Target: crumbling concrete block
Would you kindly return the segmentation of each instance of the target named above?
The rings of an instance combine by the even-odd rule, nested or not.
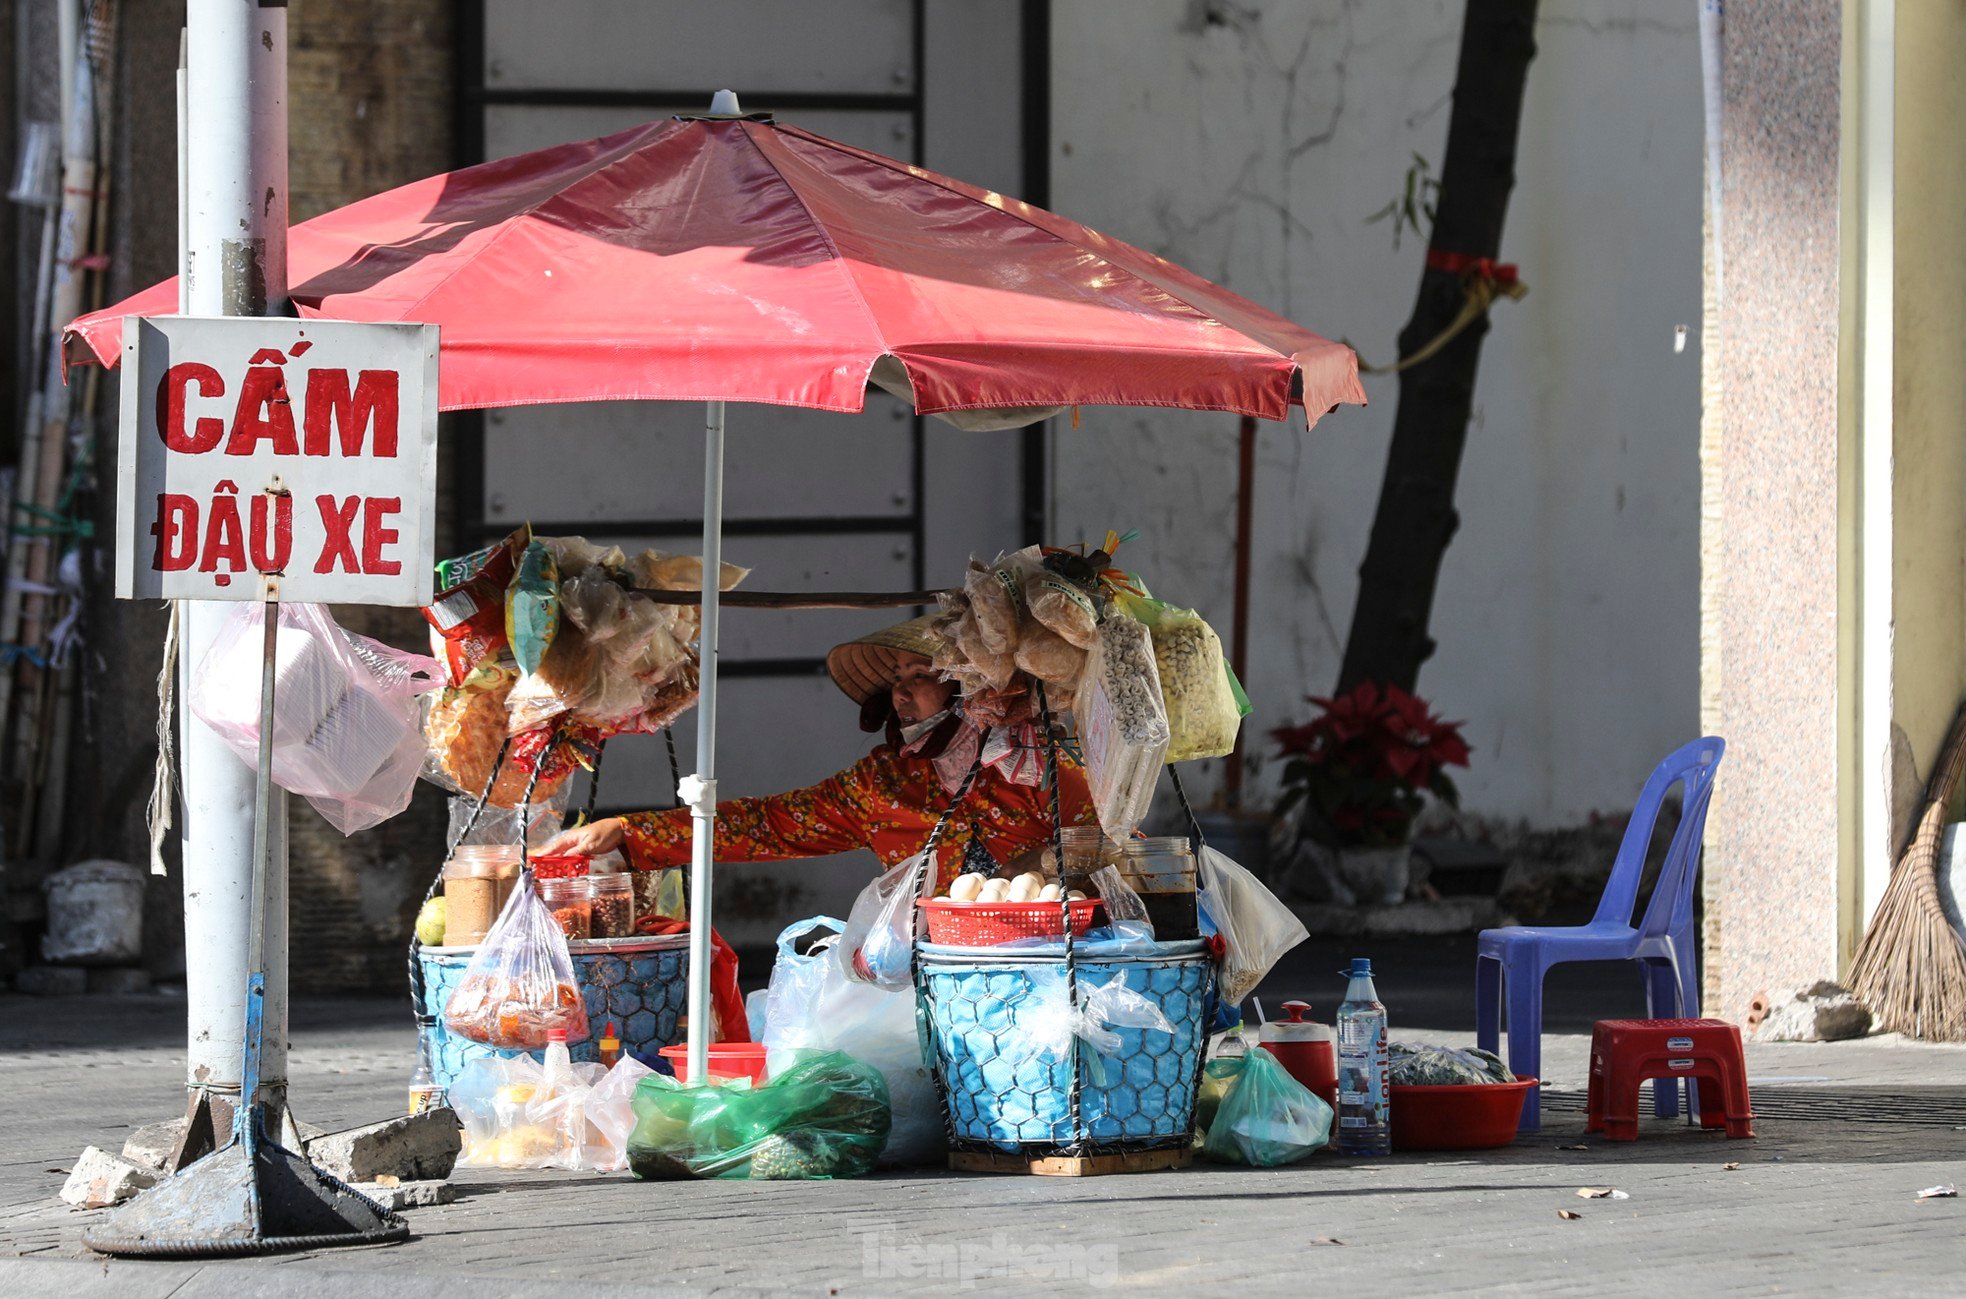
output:
[[[351,1184],[352,1189],[374,1201],[386,1210],[395,1211],[453,1203],[456,1195],[455,1185],[447,1181],[421,1180],[395,1183],[364,1182]]]
[[[24,994],[40,996],[66,996],[81,995],[87,991],[87,971],[81,968],[43,965],[27,967],[15,979],[16,989]]]
[[[128,1160],[89,1145],[77,1160],[61,1193],[62,1200],[77,1207],[92,1209],[108,1207],[129,1199],[160,1180],[156,1173]]]
[[[308,1142],[305,1153],[312,1162],[347,1183],[369,1182],[387,1174],[406,1181],[447,1179],[461,1150],[461,1130],[454,1111],[446,1107],[324,1135]]]
[[[92,994],[125,995],[140,995],[151,991],[152,982],[147,971],[140,967],[110,967],[89,969],[86,973],[87,991]]]
[[[184,1129],[184,1120],[181,1118],[144,1125],[135,1129],[125,1141],[121,1154],[123,1159],[160,1175],[165,1169],[166,1164]]]
[[[1766,1042],[1804,1042],[1844,1040],[1867,1036],[1873,1027],[1873,1013],[1851,991],[1832,981],[1824,980],[1794,994],[1770,999],[1754,1031],[1754,1040]]]

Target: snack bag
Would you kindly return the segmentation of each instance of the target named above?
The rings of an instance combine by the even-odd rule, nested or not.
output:
[[[518,557],[530,541],[530,529],[523,526],[497,545],[438,565],[439,580],[449,582],[423,612],[433,631],[433,646],[445,662],[450,686],[461,686],[478,667],[494,660],[507,647],[505,593],[517,571]]]
[[[448,1001],[444,1013],[448,1031],[495,1048],[534,1050],[545,1047],[550,1029],[564,1028],[570,1042],[586,1039],[589,1027],[585,1006],[576,981],[564,932],[536,893],[531,872],[527,870]]]
[[[1169,742],[1169,730],[1149,633],[1140,622],[1114,609],[1099,626],[1098,638],[1088,653],[1075,704],[1080,744],[1099,822],[1109,838],[1120,841],[1131,835],[1149,809]]]
[[[1233,751],[1244,709],[1239,706],[1220,641],[1210,625],[1193,611],[1147,599],[1134,607],[1150,632],[1170,733],[1167,763],[1224,756]]]

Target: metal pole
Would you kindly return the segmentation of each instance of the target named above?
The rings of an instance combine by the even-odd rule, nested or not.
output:
[[[710,1039],[712,899],[716,791],[715,753],[725,402],[711,401],[706,410],[700,640],[701,655],[696,771],[678,794],[692,809],[693,830],[689,961],[687,1061],[690,1078],[699,1083],[707,1081],[707,1049]]]
[[[198,87],[186,126],[186,187],[182,258],[188,269],[185,304],[193,316],[269,316],[286,314],[287,135],[286,10],[251,0],[188,0],[186,37],[187,82]],[[182,713],[183,843],[189,1043],[186,1079],[194,1094],[235,1104],[241,1079],[248,979],[252,967],[255,773],[186,709]],[[267,843],[263,930],[265,983],[262,1088],[272,1126],[285,1106],[287,1020],[287,851],[284,799],[271,798],[263,828]],[[181,685],[187,688],[234,604],[221,602],[185,602]]]

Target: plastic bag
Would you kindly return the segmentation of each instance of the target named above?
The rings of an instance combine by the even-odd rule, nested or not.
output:
[[[638,1179],[687,1177],[795,1180],[860,1176],[871,1170],[889,1135],[890,1108],[886,1085],[879,1071],[836,1050],[803,1054],[793,1065],[754,1088],[745,1080],[713,1086],[684,1086],[668,1075],[652,1074],[639,1082],[632,1102],[638,1121],[628,1143],[628,1166]]]
[[[617,1171],[626,1166],[626,1142],[635,1122],[631,1099],[637,1083],[654,1071],[631,1056],[624,1056],[611,1070],[597,1064],[577,1063],[557,1079],[533,1055],[477,1057],[466,1062],[447,1094],[465,1130],[459,1164],[476,1167]]]
[[[1150,939],[1153,934],[1153,927],[1143,899],[1125,880],[1117,866],[1105,865],[1092,872],[1089,879],[1094,891],[1103,903],[1108,921],[1115,926],[1127,925],[1143,928]]]
[[[917,854],[899,863],[868,884],[855,900],[834,951],[842,972],[847,978],[885,988],[901,987],[911,981],[912,949],[917,930],[917,900],[932,897],[938,873],[925,854]]]
[[[776,1064],[784,1051],[811,1049],[834,1049],[879,1069],[888,1087],[892,1116],[889,1140],[881,1153],[884,1162],[911,1166],[937,1162],[947,1153],[943,1108],[921,1054],[914,997],[906,992],[886,990],[848,979],[830,950],[834,940],[823,939],[802,955],[796,950],[796,939],[823,929],[843,930],[841,921],[824,915],[789,926],[779,935],[777,956],[755,1029]]]
[[[495,1048],[539,1049],[546,1045],[550,1029],[564,1027],[569,1041],[582,1041],[590,1034],[586,1011],[574,974],[564,932],[537,895],[531,873],[526,871],[446,1004],[444,1015],[448,1031]]]
[[[1000,1039],[1003,1057],[1014,1062],[1037,1058],[1062,1061],[1077,1039],[1092,1049],[1082,1059],[1093,1084],[1104,1086],[1108,1079],[1108,1059],[1116,1055],[1123,1041],[1116,1029],[1128,1028],[1174,1035],[1175,1026],[1156,1003],[1127,985],[1124,973],[1116,973],[1105,985],[1081,980],[1075,1007],[1066,975],[1057,969],[1031,970],[1028,991],[1007,1004],[1015,1031]]]
[[[444,584],[423,614],[431,626],[433,646],[445,663],[448,685],[459,686],[508,647],[505,607],[507,588],[517,570],[518,558],[530,541],[530,527],[521,527],[497,544],[438,565],[439,581]]]
[[[1389,1045],[1390,1080],[1395,1086],[1470,1085],[1515,1082],[1516,1078],[1499,1056],[1477,1047],[1455,1048],[1438,1045],[1394,1042]]]
[[[1220,641],[1213,629],[1196,612],[1154,600],[1133,601],[1130,608],[1149,629],[1170,735],[1166,763],[1225,756],[1233,751],[1243,712],[1238,703]]]
[[[1149,635],[1143,624],[1115,610],[1099,625],[1099,635],[1087,657],[1076,698],[1079,739],[1096,814],[1108,837],[1118,841],[1130,836],[1149,810],[1170,737]]]
[[[1250,994],[1281,956],[1309,936],[1303,922],[1246,868],[1204,844],[1197,863],[1200,886],[1197,903],[1223,941],[1225,950],[1220,965],[1220,993],[1225,1002],[1237,1004]]]
[[[276,640],[272,778],[281,788],[303,796],[344,835],[387,821],[407,806],[423,759],[417,695],[442,685],[437,662],[343,631],[322,605],[282,603]],[[192,710],[243,762],[257,766],[264,650],[264,603],[238,604],[198,665],[188,700]]]
[[[448,804],[449,827],[446,842],[456,846],[517,845],[522,817],[519,809],[487,805],[474,816],[475,796],[453,795]],[[532,803],[524,815],[527,845],[535,852],[560,833],[569,793],[569,786],[563,782],[550,798]]]
[[[1258,1167],[1277,1167],[1298,1161],[1327,1143],[1333,1116],[1331,1107],[1297,1081],[1269,1051],[1256,1050],[1243,1057],[1239,1073],[1220,1102],[1200,1151],[1205,1159]]]

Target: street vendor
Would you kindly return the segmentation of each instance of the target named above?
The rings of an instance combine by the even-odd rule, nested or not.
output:
[[[1052,806],[1044,781],[1045,751],[1029,698],[1021,696],[968,699],[933,667],[932,618],[923,616],[834,647],[826,659],[830,678],[861,708],[860,729],[884,734],[883,741],[856,764],[813,786],[777,795],[719,801],[715,814],[715,858],[722,863],[814,858],[865,847],[890,867],[921,850],[944,811],[954,807],[936,851],[942,887],[966,870],[991,874],[1050,845]],[[687,865],[692,855],[692,818],[687,808],[607,818],[560,834],[544,851],[596,855],[620,848],[636,870]],[[1060,815],[1067,826],[1097,824],[1083,769],[1061,745],[1056,756]],[[966,794],[956,797],[973,766],[977,776]]]

